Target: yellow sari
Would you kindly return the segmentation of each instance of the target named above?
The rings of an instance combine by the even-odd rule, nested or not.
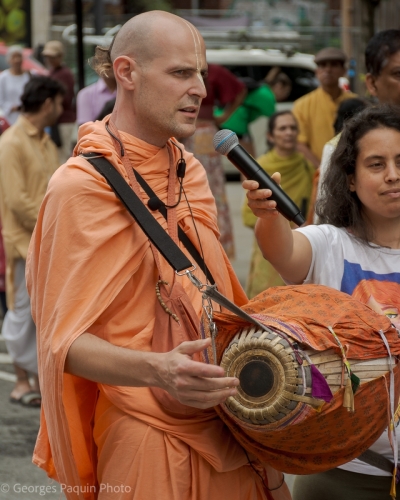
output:
[[[288,195],[299,207],[306,216],[312,188],[312,181],[315,169],[304,157],[301,153],[295,152],[287,158],[281,157],[273,149],[257,160],[263,169],[270,175],[276,172],[281,173],[281,187]],[[254,240],[253,249],[246,289],[247,296],[251,298],[269,287],[285,285],[282,278],[270,263],[264,259],[258,246],[256,240]],[[246,199],[242,208],[242,219],[244,224],[249,227],[254,228],[257,218],[249,208]]]

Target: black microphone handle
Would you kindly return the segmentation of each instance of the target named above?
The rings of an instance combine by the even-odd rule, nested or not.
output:
[[[269,198],[277,203],[276,209],[287,219],[294,222],[299,226],[304,225],[305,220],[300,210],[293,201],[282,189],[260,166],[244,149],[241,145],[237,145],[228,152],[227,157],[238,170],[248,179],[258,181],[260,189],[269,189],[273,192]]]

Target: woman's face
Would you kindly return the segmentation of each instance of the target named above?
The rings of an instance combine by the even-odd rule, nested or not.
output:
[[[281,82],[277,82],[272,88],[275,98],[277,102],[282,102],[286,101],[289,96],[291,92],[291,85]]]
[[[268,138],[271,143],[273,143],[275,149],[280,150],[286,152],[294,152],[296,147],[298,132],[297,122],[292,114],[288,113],[277,117],[274,128],[272,134],[268,134]]]
[[[364,213],[368,216],[373,224],[383,219],[391,219],[400,218],[400,132],[394,129],[386,128],[379,128],[370,131],[361,138],[358,143],[359,152],[356,162],[355,173],[349,176],[349,190],[356,193],[362,204]]]

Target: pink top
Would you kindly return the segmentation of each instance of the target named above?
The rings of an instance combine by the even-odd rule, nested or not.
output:
[[[111,92],[102,78],[99,78],[99,80],[93,84],[86,87],[77,93],[77,119],[78,125],[91,121],[95,121],[97,117],[102,110],[105,104],[116,96],[116,91]]]

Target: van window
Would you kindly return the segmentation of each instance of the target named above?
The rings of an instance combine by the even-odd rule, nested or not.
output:
[[[313,72],[313,71],[304,68],[294,67],[282,67],[282,71],[292,80],[292,91],[288,98],[289,103],[293,101],[317,88],[318,82]],[[258,82],[262,82],[272,67],[271,65],[223,65],[239,78],[244,80],[246,84],[251,80]]]

